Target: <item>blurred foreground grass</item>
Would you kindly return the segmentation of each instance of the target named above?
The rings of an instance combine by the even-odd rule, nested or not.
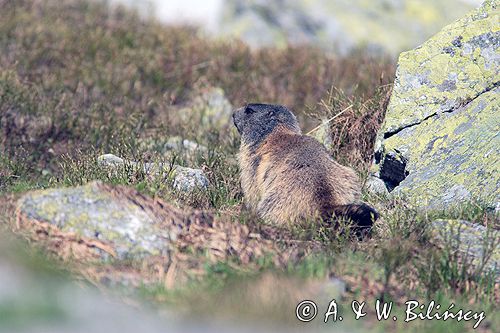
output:
[[[133,186],[142,192],[185,206],[215,210],[219,214],[228,214],[257,231],[263,222],[241,209],[242,196],[238,180],[239,170],[233,161],[240,142],[231,126],[207,127],[182,119],[182,107],[208,87],[221,87],[233,105],[240,106],[247,102],[265,102],[287,104],[298,114],[305,131],[314,127],[321,118],[329,117],[350,105],[354,106],[332,124],[333,156],[366,175],[372,156],[374,138],[383,118],[395,66],[385,59],[368,57],[360,50],[347,57],[337,58],[307,46],[252,51],[239,40],[219,41],[208,40],[192,27],[174,28],[143,20],[125,9],[110,10],[104,2],[72,0],[56,1],[0,1],[0,196],[39,188],[81,185],[97,178],[109,183]],[[321,251],[304,251],[303,258],[280,271],[267,261],[252,270],[232,261],[206,266],[203,280],[194,280],[182,289],[169,291],[162,286],[145,286],[140,293],[161,308],[165,305],[203,316],[246,317],[252,321],[267,319],[294,323],[294,302],[316,288],[314,284],[330,276],[338,277],[347,282],[347,300],[364,299],[372,303],[379,297],[401,304],[408,299],[434,300],[487,312],[487,319],[480,329],[492,332],[500,325],[498,310],[500,289],[493,276],[485,276],[451,252],[431,246],[425,226],[435,218],[461,218],[498,228],[498,217],[476,202],[437,212],[420,212],[403,200],[376,197],[365,194],[365,199],[376,205],[383,215],[370,240],[360,243],[342,235],[332,235],[331,230],[294,230],[289,238],[298,244],[313,245]],[[189,158],[178,156],[175,163],[204,169],[210,180],[208,192],[185,195],[176,191],[161,176],[151,180],[140,173],[108,173],[99,168],[96,159],[101,153],[109,153],[142,162],[164,160],[162,153],[145,148],[144,141],[164,141],[173,136],[189,139],[208,147]],[[415,331],[458,332],[471,330],[470,323],[427,321],[408,324],[375,322],[372,318],[363,328]],[[0,308],[0,317],[16,319],[7,309]],[[13,216],[0,212],[5,224],[12,224]],[[32,317],[28,311],[21,316]]]

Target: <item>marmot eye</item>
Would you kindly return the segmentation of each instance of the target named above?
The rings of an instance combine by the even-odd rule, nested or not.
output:
[[[248,106],[245,108],[245,113],[247,114],[251,114],[256,112],[255,110]]]

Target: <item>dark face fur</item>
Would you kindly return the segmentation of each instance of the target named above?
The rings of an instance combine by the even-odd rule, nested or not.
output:
[[[258,144],[279,125],[283,125],[289,129],[300,134],[300,127],[294,114],[284,106],[267,104],[247,104],[249,105],[236,110],[233,114],[233,121],[241,136],[244,143],[250,145],[256,145]]]

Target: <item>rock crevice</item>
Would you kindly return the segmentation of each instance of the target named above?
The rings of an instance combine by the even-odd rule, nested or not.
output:
[[[490,91],[495,89],[500,86],[500,81],[497,81],[491,86],[487,88],[475,96],[462,103],[447,110],[442,111],[433,113],[429,115],[418,121],[408,124],[403,125],[395,130],[389,130],[383,133],[383,139],[387,139],[396,134],[408,128],[422,124],[422,123],[443,113],[451,113],[458,110],[458,109],[466,107],[482,95]],[[432,102],[431,104],[439,104],[436,102]]]

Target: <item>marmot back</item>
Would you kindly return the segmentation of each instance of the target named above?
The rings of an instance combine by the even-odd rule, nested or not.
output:
[[[241,183],[247,204],[263,218],[277,224],[300,223],[317,219],[327,220],[334,216],[346,216],[355,222],[359,228],[369,228],[378,217],[377,212],[370,206],[358,202],[361,188],[359,180],[354,170],[339,164],[332,159],[323,145],[313,138],[301,134],[300,128],[296,118],[284,105],[250,104],[237,110],[233,115],[234,123],[242,137],[239,158],[241,173]]]

